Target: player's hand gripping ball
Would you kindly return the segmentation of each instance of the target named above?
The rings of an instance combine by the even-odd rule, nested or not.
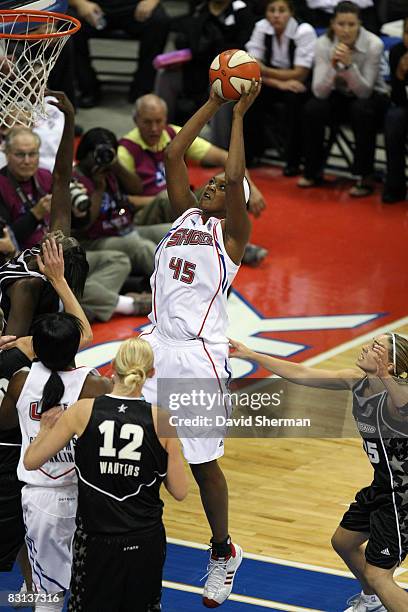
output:
[[[210,83],[217,95],[226,100],[236,100],[240,98],[243,84],[246,92],[250,89],[252,79],[259,81],[261,76],[259,63],[243,50],[232,49],[223,52],[215,57],[210,67],[209,74]]]

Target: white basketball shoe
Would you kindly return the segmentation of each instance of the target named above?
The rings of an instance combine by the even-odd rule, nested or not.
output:
[[[361,593],[354,596],[347,601],[347,604],[350,606],[343,612],[387,612],[387,609],[383,605],[380,600],[377,596],[365,596]]]
[[[232,590],[235,575],[242,561],[243,553],[241,547],[236,544],[231,544],[231,555],[228,557],[215,557],[211,556],[207,569],[207,579],[204,588],[202,601],[204,606],[208,608],[215,608],[221,605],[229,596]]]

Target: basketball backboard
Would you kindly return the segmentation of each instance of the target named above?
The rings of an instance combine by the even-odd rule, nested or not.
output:
[[[18,9],[35,10],[44,11],[42,10],[57,12],[62,13],[66,12],[68,4],[68,0],[0,0],[0,10]]]
[[[35,11],[49,11],[59,13],[65,13],[68,8],[68,0],[0,0],[0,11],[16,10]],[[5,33],[13,32],[16,34],[21,32],[26,33],[37,29],[41,24],[39,23],[32,17],[28,23],[21,24],[18,22],[1,19],[0,26],[0,32]]]

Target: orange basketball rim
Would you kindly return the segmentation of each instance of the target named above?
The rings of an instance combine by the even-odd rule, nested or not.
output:
[[[17,9],[11,9],[9,10],[0,10],[0,25],[6,25],[12,29],[6,31],[2,31],[0,26],[0,38],[18,40],[38,40],[54,38],[60,38],[73,35],[81,28],[81,24],[79,20],[69,15],[48,11],[44,11]],[[53,25],[52,31],[41,31],[41,26],[45,24],[46,26]],[[22,27],[22,33],[12,31],[15,29],[20,31]],[[32,28],[40,31],[30,31]]]

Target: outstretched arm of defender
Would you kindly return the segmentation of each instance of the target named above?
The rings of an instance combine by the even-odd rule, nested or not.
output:
[[[179,215],[189,208],[196,206],[197,203],[194,195],[190,190],[188,172],[184,157],[186,152],[207,122],[212,118],[224,102],[212,91],[210,96],[206,103],[191,117],[170,143],[165,152],[165,162],[167,189],[171,205],[175,213]]]
[[[358,369],[328,370],[317,368],[312,368],[299,363],[295,363],[253,351],[243,344],[235,340],[229,339],[230,347],[230,357],[236,357],[253,361],[282,378],[294,383],[306,386],[337,390],[350,389],[356,380],[361,379],[362,374]]]
[[[37,263],[40,273],[45,275],[53,286],[59,297],[63,303],[65,312],[76,316],[81,322],[82,328],[80,348],[87,346],[92,342],[93,336],[92,330],[87,318],[83,310],[68,284],[64,275],[64,258],[61,244],[57,245],[54,239],[44,241],[42,248],[42,258],[37,255]]]
[[[53,175],[53,179],[50,227],[51,231],[61,230],[66,236],[70,236],[71,224],[71,198],[69,186],[72,174],[74,147],[74,109],[71,103],[67,97],[63,92],[47,91],[47,95],[55,97],[57,101],[50,100],[49,103],[57,107],[60,111],[64,113],[65,118],[64,129],[56,157]]]
[[[250,224],[244,194],[243,181],[245,174],[245,151],[243,133],[243,117],[258,96],[261,84],[253,79],[250,90],[246,93],[243,87],[240,100],[234,105],[229,151],[225,168],[226,196],[225,245],[228,255],[236,264],[240,264],[250,235]]]

